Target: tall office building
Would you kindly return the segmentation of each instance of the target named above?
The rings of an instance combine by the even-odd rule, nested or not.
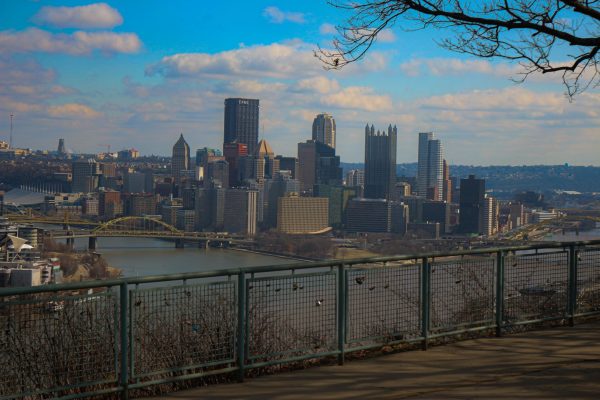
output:
[[[58,146],[57,151],[59,155],[66,155],[67,151],[66,153],[65,141],[62,137],[61,139],[60,137]]]
[[[239,185],[240,179],[240,166],[242,158],[248,156],[248,145],[241,143],[225,143],[223,146],[223,154],[225,159],[228,163],[229,173],[229,185],[233,187]]]
[[[224,143],[239,143],[247,145],[249,154],[254,154],[258,145],[259,121],[259,99],[229,98],[225,100],[224,127]]]
[[[370,128],[367,124],[365,128],[365,186],[364,195],[366,198],[381,199],[389,199],[395,183],[396,177],[397,127],[389,125],[387,133],[378,131],[376,134],[373,124]]]
[[[348,171],[346,175],[346,186],[355,187],[363,187],[364,185],[364,181],[365,177],[364,174],[364,170],[357,169],[353,169],[353,170]]]
[[[450,174],[449,166],[446,160],[444,158],[443,163],[443,191],[442,200],[448,203],[452,203],[452,193],[453,187],[452,180]]]
[[[312,190],[314,184],[320,184],[341,185],[343,172],[340,166],[340,157],[335,155],[335,149],[323,143],[313,140],[309,140],[304,143],[298,143],[298,150],[299,172],[298,176],[301,186],[301,190],[308,191]]]
[[[232,233],[240,233],[248,236],[252,236],[256,233],[258,217],[257,214],[258,192],[253,190],[239,189],[227,189],[225,195],[223,213],[223,223],[225,231]]]
[[[76,193],[87,193],[95,191],[98,187],[99,177],[99,170],[98,163],[92,159],[82,159],[72,162],[72,188],[71,192]]]
[[[433,132],[423,132],[419,134],[417,185],[417,192],[419,196],[426,197],[431,200],[442,200],[444,192],[443,185],[443,148],[441,142],[435,138]]]
[[[485,201],[485,179],[476,179],[474,175],[469,175],[469,179],[461,179],[460,184],[460,231],[463,233],[473,233],[478,234],[483,233],[484,203]]]
[[[326,113],[321,113],[316,116],[313,122],[312,129],[312,139],[321,143],[323,143],[333,148],[337,147],[336,146],[336,126],[334,118],[330,114]]]
[[[298,159],[294,157],[286,157],[279,155],[274,158],[279,161],[279,168],[281,171],[286,170],[291,172],[291,179],[298,179],[298,175],[299,167]]]
[[[181,133],[180,137],[173,147],[172,154],[172,164],[171,162],[172,176],[178,180],[181,176],[181,171],[185,171],[190,169],[190,148]]]

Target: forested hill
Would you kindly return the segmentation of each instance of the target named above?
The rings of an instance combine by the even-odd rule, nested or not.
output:
[[[600,192],[600,167],[590,166],[546,165],[520,166],[480,166],[450,165],[450,172],[452,177],[464,178],[471,174],[486,179],[486,188],[501,191],[530,190],[536,191],[567,190],[585,192]],[[397,176],[416,177],[417,163],[397,164]],[[361,169],[365,166],[361,163],[341,163],[345,172],[351,169]]]

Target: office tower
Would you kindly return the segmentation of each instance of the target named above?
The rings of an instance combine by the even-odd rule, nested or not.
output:
[[[144,173],[131,171],[127,171],[123,177],[123,191],[126,193],[146,193],[146,176]]]
[[[251,172],[247,170],[247,177],[257,180],[268,179],[272,179],[276,172],[278,172],[279,162],[275,163],[275,156],[271,147],[267,141],[263,139],[259,143],[256,149],[254,156],[250,162]]]
[[[425,201],[422,205],[422,215],[421,222],[430,223],[439,223],[441,233],[449,233],[451,211],[450,204],[443,201]]]
[[[298,180],[292,178],[290,171],[281,171],[272,179],[266,180],[264,185],[263,206],[265,210],[263,214],[263,221],[266,227],[276,227],[277,225],[278,199],[289,193],[298,193],[300,190],[300,185]]]
[[[71,193],[87,193],[95,191],[98,187],[99,177],[99,172],[98,163],[92,159],[82,159],[72,162],[72,186]]]
[[[241,143],[225,143],[223,146],[223,154],[225,159],[228,163],[229,173],[229,186],[234,187],[239,185],[240,181],[240,168],[241,158],[248,156],[248,145]]]
[[[258,142],[259,124],[259,99],[229,98],[225,100],[224,127],[224,143],[236,143],[247,144],[248,154],[254,154],[256,150]]]
[[[359,187],[357,186],[363,187],[364,185],[364,170],[354,169],[349,171],[346,174],[345,186],[354,187]]]
[[[409,221],[410,213],[408,205],[403,203],[394,201],[395,202],[391,202],[391,224],[390,231],[397,234],[404,235],[406,234]]]
[[[229,163],[224,160],[219,160],[217,161],[212,161],[208,163],[205,179],[205,187],[213,186],[217,186],[225,188],[229,187],[229,180],[230,176]]]
[[[411,191],[411,185],[407,182],[397,182],[395,185],[394,190],[393,197],[392,195],[393,200],[400,200],[401,198],[410,196],[412,192]]]
[[[511,224],[513,229],[521,226],[525,224],[525,212],[523,204],[519,203],[510,203],[510,214]]]
[[[156,199],[153,195],[149,194],[133,194],[128,198],[127,203],[127,215],[140,217],[147,215],[156,215],[156,208],[157,204]]]
[[[418,163],[417,180],[417,195],[425,197],[431,200],[442,200],[444,192],[443,185],[443,148],[441,142],[434,138],[434,134],[430,132],[419,133]]]
[[[195,208],[196,220],[195,218],[197,231],[210,230],[223,231],[223,218],[226,189],[218,187],[211,187],[209,188],[201,188],[196,191]]]
[[[385,131],[376,133],[373,124],[369,129],[368,125],[365,128],[365,184],[364,195],[366,198],[379,199],[389,199],[391,195],[396,179],[397,127],[389,125],[387,135]]]
[[[60,137],[58,146],[57,151],[59,155],[65,155],[67,154],[65,146],[65,141],[62,137],[61,139]]]
[[[328,212],[328,199],[319,197],[300,197],[296,194],[292,194],[278,199],[277,226],[277,230],[282,233],[289,234],[315,234],[325,232],[330,229],[328,222],[329,221]]]
[[[341,228],[344,221],[344,217],[347,207],[348,201],[353,198],[357,197],[358,193],[357,188],[353,187],[346,187],[321,184],[315,184],[313,190],[313,196],[318,197],[324,197],[329,199],[329,225],[334,228]]]
[[[257,212],[258,192],[254,190],[238,189],[228,189],[225,193],[225,199],[223,213],[223,220],[224,230],[231,233],[238,233],[249,236],[253,236],[256,232],[257,226]]]
[[[481,233],[484,235],[489,236],[496,234],[498,231],[499,204],[497,200],[491,196],[485,195],[484,199],[483,214],[483,220],[482,229]]]
[[[313,140],[309,140],[304,143],[298,143],[298,150],[299,172],[298,176],[301,184],[301,190],[306,191],[312,191],[314,184],[341,185],[343,172],[340,166],[340,157],[335,155],[335,149],[325,144]]]
[[[171,175],[176,178],[177,183],[182,175],[182,171],[186,171],[190,169],[190,148],[181,133],[180,137],[173,147],[172,153],[171,170]]]
[[[337,147],[336,146],[336,126],[334,118],[330,114],[326,113],[321,113],[316,116],[313,122],[312,129],[312,139],[321,143],[323,143],[333,148]]]
[[[183,209],[182,203],[180,199],[174,199],[172,200],[168,200],[161,204],[159,208],[160,208],[160,214],[162,217],[162,221],[170,225],[176,226],[177,222],[177,211]]]
[[[117,191],[109,190],[104,190],[99,192],[99,198],[98,215],[107,219],[111,219],[117,217],[123,213],[123,208],[121,200],[121,193]]]
[[[196,224],[195,221],[195,211],[192,209],[180,209],[176,211],[176,225],[175,223],[176,228],[185,232],[194,232]]]
[[[444,158],[443,163],[443,191],[442,200],[448,203],[452,203],[452,194],[453,186],[452,181],[450,175],[449,166],[446,160]]]
[[[391,231],[392,211],[391,202],[387,200],[383,199],[356,198],[349,200],[346,215],[346,230],[350,232],[375,232],[386,233]]]
[[[461,179],[460,184],[460,231],[463,233],[471,233],[480,234],[483,230],[483,219],[485,191],[485,179],[476,179],[474,175],[469,175],[469,179]]]
[[[222,154],[221,150],[217,149],[209,148],[205,147],[196,150],[195,165],[198,166],[202,166],[206,167],[209,162],[222,158]]]
[[[291,172],[291,179],[298,179],[299,163],[297,158],[293,157],[286,157],[279,155],[274,158],[279,161],[279,167],[280,171],[286,170]]]

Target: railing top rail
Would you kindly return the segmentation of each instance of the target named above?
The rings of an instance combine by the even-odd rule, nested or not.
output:
[[[53,292],[105,287],[112,287],[127,284],[145,284],[149,283],[219,277],[223,277],[241,274],[259,273],[320,268],[343,265],[350,266],[360,264],[415,260],[416,259],[488,254],[502,252],[509,252],[542,249],[558,249],[573,246],[589,246],[600,245],[600,240],[589,240],[585,241],[557,242],[546,242],[529,245],[484,248],[468,250],[460,250],[441,252],[430,252],[392,256],[346,259],[337,259],[314,262],[299,262],[287,264],[237,268],[197,272],[157,275],[124,278],[105,280],[97,280],[51,285],[44,285],[31,287],[5,288],[0,289],[0,296],[6,296],[47,292]]]

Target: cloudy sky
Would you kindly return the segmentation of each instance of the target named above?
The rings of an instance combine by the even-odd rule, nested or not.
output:
[[[416,161],[418,131],[434,131],[442,140],[449,163],[486,165],[511,164],[557,164],[600,165],[600,91],[596,88],[578,96],[572,103],[565,97],[559,76],[536,77],[518,85],[510,79],[518,76],[518,67],[501,61],[472,59],[436,47],[437,32],[404,32],[395,28],[385,31],[366,59],[341,71],[325,71],[312,54],[317,45],[327,47],[333,38],[335,24],[343,21],[343,14],[320,0],[302,1],[240,1],[207,2],[192,0],[111,1],[106,3],[19,0],[0,1],[0,140],[8,140],[9,116],[13,112],[15,146],[55,150],[59,137],[65,137],[68,149],[78,152],[96,152],[135,147],[145,154],[168,154],[181,131],[192,148],[222,146],[223,100],[227,97],[259,98],[261,102],[261,136],[269,141],[277,154],[296,155],[296,143],[310,138],[312,119],[321,110],[334,114],[338,129],[338,153],[345,162],[363,161],[365,123],[373,124],[380,129],[394,123],[398,128],[398,162]]]

